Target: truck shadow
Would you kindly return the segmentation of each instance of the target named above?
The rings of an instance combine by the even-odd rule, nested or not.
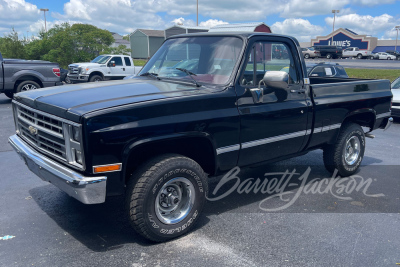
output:
[[[131,228],[125,214],[124,205],[124,197],[109,197],[105,203],[94,205],[85,205],[72,198],[52,185],[40,187],[29,190],[31,195],[41,209],[65,231],[92,251],[101,252],[118,249],[129,243],[136,243],[142,246],[150,246],[155,244],[142,237]],[[203,227],[209,223],[209,216],[230,212],[238,213],[268,213],[259,209],[259,204],[262,200],[277,194],[276,192],[268,193],[239,193],[235,190],[219,201],[207,201],[203,213],[193,231]],[[280,174],[287,170],[290,172],[296,169],[296,173],[302,174],[311,168],[307,181],[308,182],[316,178],[328,178],[332,175],[324,169],[324,165],[293,165],[299,160],[289,160],[278,163],[243,169],[237,175],[242,182],[249,178],[264,180],[265,173],[279,173],[268,178],[279,177],[287,179]],[[234,187],[236,180],[232,180],[217,190],[217,195],[213,193],[223,175],[215,178],[210,178],[209,189],[209,198],[214,198],[228,192]],[[287,186],[281,192],[295,191],[301,186],[298,175],[288,179]],[[300,204],[282,212],[304,212],[304,204]],[[326,205],[313,199],[309,205],[317,207],[321,206],[321,212],[326,212]],[[280,201],[278,196],[275,201]],[[370,158],[369,163],[374,161]],[[318,200],[325,197],[321,196]]]
[[[0,105],[3,104],[10,104],[12,101],[12,99],[6,98],[0,98]]]

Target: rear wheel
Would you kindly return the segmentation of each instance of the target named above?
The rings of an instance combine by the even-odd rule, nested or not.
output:
[[[16,93],[33,90],[41,88],[39,84],[33,81],[22,81],[17,87]]]
[[[4,92],[4,93],[8,98],[12,99],[14,94],[13,92]]]
[[[327,54],[326,57],[327,59],[331,59],[332,58],[332,54]]]
[[[388,56],[387,60],[391,60],[390,56],[389,58]]]
[[[324,150],[323,154],[323,158],[325,166],[328,171],[332,172],[336,169],[338,170],[338,174],[344,177],[350,176],[355,173],[358,169],[360,165],[364,155],[365,149],[365,136],[363,131],[360,125],[353,123],[348,123],[342,127],[338,138],[336,143],[332,145],[327,146]]]
[[[358,54],[357,57],[357,59],[362,59],[362,54]]]
[[[373,60],[374,58],[375,57],[371,56],[370,59]]]
[[[305,54],[304,57],[305,59],[309,59],[310,57],[310,55],[309,54]]]
[[[207,184],[207,176],[199,165],[194,161],[186,157],[175,154],[166,154],[155,158],[144,164],[140,170],[131,177],[127,187],[126,205],[130,223],[135,230],[144,237],[153,241],[160,242],[175,238],[184,234],[190,231],[197,220],[205,203],[208,185]]]

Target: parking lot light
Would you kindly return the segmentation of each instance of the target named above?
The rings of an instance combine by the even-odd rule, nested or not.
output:
[[[397,52],[397,45],[398,35],[400,28],[400,26],[395,26],[395,28],[394,28],[397,32],[396,39],[395,48],[395,52]]]
[[[336,13],[339,13],[341,11],[339,10],[332,10],[332,12],[334,15],[333,25],[332,38],[332,44],[330,45],[333,45],[333,34],[334,30],[335,22]]]

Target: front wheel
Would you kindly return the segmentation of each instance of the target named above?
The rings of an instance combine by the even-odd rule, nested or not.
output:
[[[372,56],[369,58],[372,60],[374,60],[374,57]]]
[[[309,59],[310,57],[310,55],[309,54],[305,54],[304,57],[305,59]]]
[[[362,59],[362,54],[358,54],[357,57],[357,59]]]
[[[332,145],[328,145],[323,152],[323,158],[325,166],[328,171],[332,172],[336,169],[338,170],[338,174],[344,177],[350,176],[355,173],[358,169],[360,165],[364,155],[365,149],[365,136],[363,131],[360,125],[353,123],[348,123],[343,126],[340,132],[336,143]]]
[[[327,54],[326,58],[328,59],[332,59],[332,55],[331,54]]]
[[[104,80],[102,76],[98,75],[94,75],[90,78],[89,82],[99,82]]]
[[[390,56],[389,58],[388,56],[387,60],[391,60]]]
[[[160,242],[175,238],[185,234],[192,229],[200,214],[205,203],[208,187],[206,175],[200,166],[194,161],[186,157],[175,154],[167,154],[154,158],[146,163],[131,177],[127,187],[126,205],[130,223],[137,232],[146,238],[156,242]]]

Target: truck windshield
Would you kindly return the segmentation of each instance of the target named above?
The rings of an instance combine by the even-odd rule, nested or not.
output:
[[[105,64],[108,60],[111,57],[109,56],[103,56],[101,55],[97,57],[90,62],[92,63]]]
[[[240,38],[234,37],[201,36],[203,37],[184,37],[167,40],[149,61],[141,71],[139,75],[147,73],[151,73],[161,78],[166,78],[179,79],[187,81],[192,80],[187,72],[181,71],[176,68],[187,70],[195,75],[193,78],[199,83],[206,83],[218,85],[226,84],[229,80],[242,50],[243,42]]]

